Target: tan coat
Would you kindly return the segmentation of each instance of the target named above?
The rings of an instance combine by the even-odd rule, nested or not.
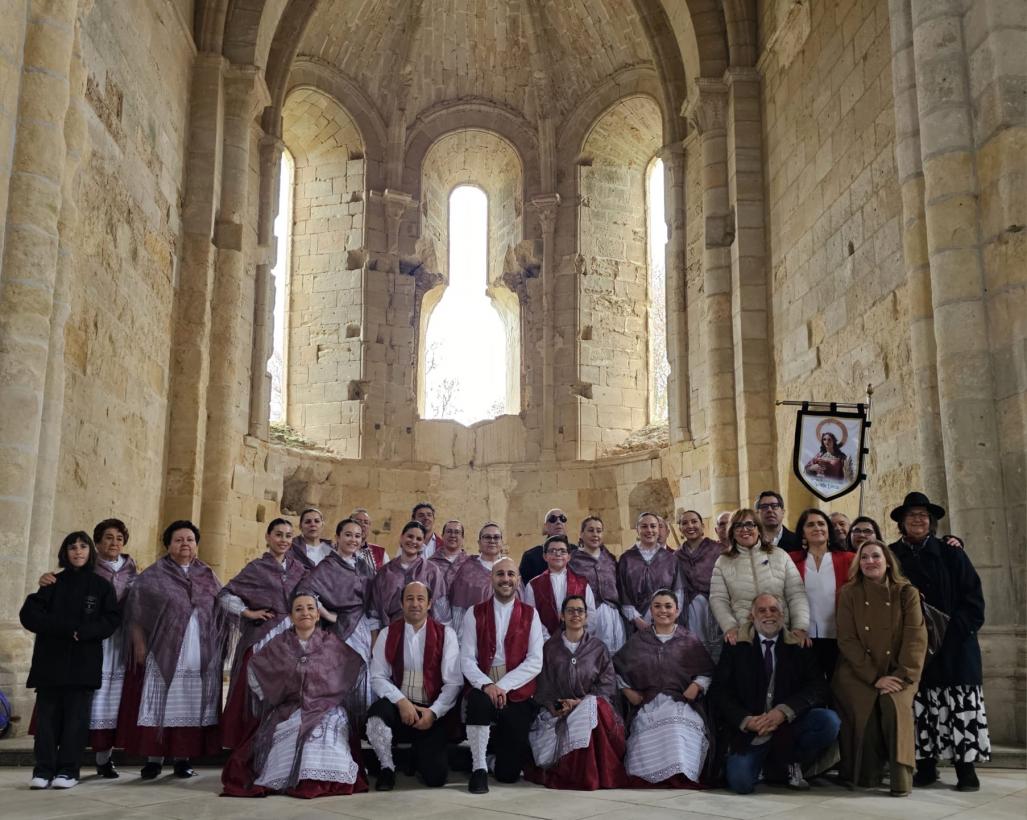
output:
[[[879,584],[863,578],[846,585],[840,593],[837,614],[837,633],[839,660],[832,682],[832,687],[842,721],[840,743],[843,778],[854,779],[860,772],[864,732],[878,697],[892,697],[897,717],[896,749],[892,753],[898,763],[912,767],[915,755],[913,701],[922,672],[926,653],[927,638],[918,590],[910,584]],[[883,675],[893,675],[907,682],[907,686],[899,693],[882,695],[873,685]]]

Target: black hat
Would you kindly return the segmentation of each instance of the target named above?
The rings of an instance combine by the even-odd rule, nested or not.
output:
[[[912,492],[907,494],[902,504],[891,511],[890,517],[893,521],[901,522],[904,517],[907,510],[913,507],[925,507],[932,516],[937,520],[943,519],[946,514],[944,507],[931,503],[928,497],[924,493],[918,492]]]

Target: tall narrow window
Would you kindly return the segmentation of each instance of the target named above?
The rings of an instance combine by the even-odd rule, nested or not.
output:
[[[288,151],[283,151],[280,169],[279,203],[278,212],[272,229],[276,239],[276,260],[272,271],[275,293],[274,309],[273,348],[268,364],[271,380],[270,419],[273,423],[286,421],[286,323],[289,279],[292,253],[293,199],[295,162]]]
[[[430,317],[425,335],[424,388],[426,418],[455,420],[467,424],[501,415],[508,411],[506,333],[499,314],[486,294],[488,247],[488,199],[480,188],[464,185],[454,189],[449,200],[449,283]]]
[[[648,289],[649,389],[649,424],[662,423],[668,421],[668,380],[670,369],[667,348],[666,280],[665,251],[667,236],[664,207],[664,168],[662,160],[657,158],[650,166],[647,183],[648,241]]]

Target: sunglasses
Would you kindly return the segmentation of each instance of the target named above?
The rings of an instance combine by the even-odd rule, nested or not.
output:
[[[552,514],[547,517],[546,522],[552,524],[558,521],[562,523],[566,523],[568,519],[567,519],[566,515],[561,514],[559,515]]]

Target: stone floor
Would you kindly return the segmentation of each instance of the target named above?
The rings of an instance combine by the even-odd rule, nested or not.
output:
[[[937,820],[951,818],[974,820],[1023,820],[1027,815],[1027,771],[991,768],[980,772],[981,792],[963,795],[944,785],[916,791],[907,799],[894,799],[885,793],[851,792],[834,785],[816,786],[806,794],[779,788],[760,787],[755,795],[740,797],[723,791],[619,790],[587,793],[550,791],[528,784],[501,786],[493,783],[489,795],[475,796],[466,793],[466,775],[454,774],[452,784],[436,791],[417,787],[413,779],[400,776],[397,790],[389,794],[370,794],[306,801],[282,797],[248,800],[219,798],[219,770],[207,767],[191,781],[179,781],[169,776],[147,783],[140,782],[134,769],[116,782],[87,777],[75,790],[35,792],[28,790],[28,768],[0,768],[0,815],[6,820],[60,818],[174,818],[179,820],[342,817],[393,820],[432,818],[458,820],[515,820],[520,817],[572,820],[595,817],[604,820],[684,820],[688,818],[736,818],[744,820],[773,816],[788,820],[891,818],[898,820]],[[942,776],[951,782],[950,770]]]

